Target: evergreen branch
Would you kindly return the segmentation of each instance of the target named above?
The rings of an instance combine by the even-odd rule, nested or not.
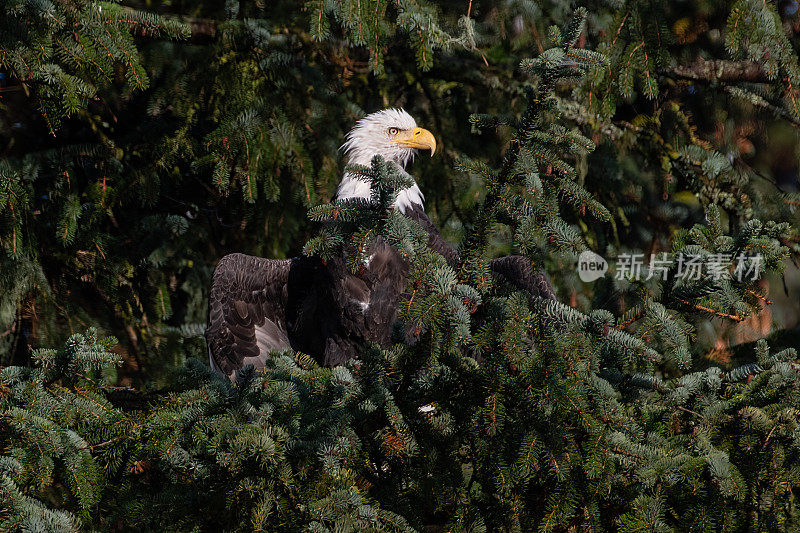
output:
[[[762,65],[754,61],[738,61],[715,59],[708,60],[699,58],[692,63],[676,66],[660,71],[661,74],[673,77],[711,83],[735,83],[739,82],[758,83],[769,83],[773,80],[766,73]]]

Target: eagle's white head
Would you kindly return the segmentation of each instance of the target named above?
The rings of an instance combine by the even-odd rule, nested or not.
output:
[[[379,155],[388,161],[394,161],[402,170],[419,149],[430,150],[432,156],[436,150],[436,140],[428,130],[417,127],[415,120],[405,110],[390,108],[370,114],[357,122],[353,129],[349,132],[342,148],[349,164],[369,166],[373,157]],[[351,198],[370,198],[369,183],[357,179],[348,173],[345,173],[335,196],[340,199]],[[414,205],[423,206],[424,197],[416,184],[400,192],[395,205],[404,213]]]

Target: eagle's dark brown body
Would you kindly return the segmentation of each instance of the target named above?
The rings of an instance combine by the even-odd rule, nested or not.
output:
[[[384,345],[390,342],[399,300],[406,286],[408,265],[396,251],[379,239],[361,273],[352,274],[340,258],[325,262],[315,257],[302,257],[286,260],[273,260],[238,254],[226,255],[215,268],[209,306],[209,321],[206,333],[212,365],[231,378],[243,366],[251,364],[259,371],[272,350],[294,349],[309,354],[326,366],[338,365],[357,354],[358,348],[369,341]],[[533,270],[529,260],[521,256],[510,256],[493,260],[490,264],[491,269],[519,288],[538,298],[554,298],[551,287],[543,275]],[[415,207],[405,213],[429,232],[429,246],[454,264],[458,259],[458,252],[442,238],[421,207]]]
[[[223,373],[231,377],[237,369],[250,364],[261,370],[270,351],[290,348],[313,356],[321,363],[332,367],[355,355],[357,347],[368,341],[384,344],[388,342],[396,315],[397,302],[405,286],[407,265],[392,248],[382,244],[377,246],[369,264],[359,276],[351,273],[339,258],[325,262],[316,257],[299,257],[288,260],[273,260],[238,254],[225,255],[215,270],[209,306],[209,324],[206,332],[212,363]]]

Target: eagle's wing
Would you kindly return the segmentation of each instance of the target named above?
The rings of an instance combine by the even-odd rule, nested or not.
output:
[[[288,283],[293,260],[271,260],[236,253],[222,258],[215,269],[209,303],[209,319],[206,335],[212,367],[231,378],[238,369],[251,363],[257,370],[263,369],[265,360],[270,351],[290,348],[286,322],[286,310],[288,298]]]
[[[544,273],[536,270],[530,260],[521,255],[513,255],[499,258],[489,261],[489,267],[493,272],[502,276],[518,289],[528,292],[533,298],[556,299],[553,289]],[[422,207],[423,206],[415,205],[406,211],[405,215],[419,223],[429,233],[429,247],[439,253],[452,265],[458,262],[459,258],[458,251],[443,238],[436,227],[432,223]]]
[[[536,298],[556,300],[557,298],[551,285],[544,273],[535,270],[530,259],[520,255],[514,255],[497,258],[491,261],[489,265],[492,271],[502,276],[518,289],[528,292],[531,297]]]
[[[434,251],[442,255],[451,265],[457,263],[459,259],[458,251],[443,238],[436,227],[431,221],[421,205],[417,204],[413,204],[411,208],[405,210],[405,215],[420,224],[429,234],[429,247]]]

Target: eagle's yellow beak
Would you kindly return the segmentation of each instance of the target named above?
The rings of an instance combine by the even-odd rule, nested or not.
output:
[[[393,140],[390,142],[395,142],[407,147],[419,149],[429,149],[431,153],[431,157],[435,153],[436,147],[436,142],[432,133],[424,128],[414,127],[403,136]]]

